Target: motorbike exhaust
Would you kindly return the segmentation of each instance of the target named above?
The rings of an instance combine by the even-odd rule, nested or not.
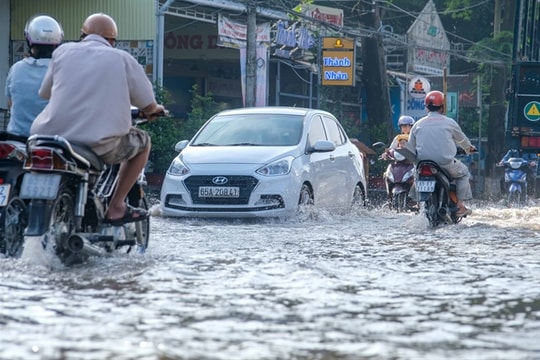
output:
[[[100,247],[95,245],[88,239],[82,234],[77,233],[70,236],[67,241],[67,246],[70,251],[74,253],[82,253],[88,256],[102,256],[106,254],[106,250]]]
[[[449,224],[452,223],[452,220],[448,211],[448,208],[446,207],[441,207],[440,209],[439,207],[438,213],[441,219],[444,219],[445,222]]]

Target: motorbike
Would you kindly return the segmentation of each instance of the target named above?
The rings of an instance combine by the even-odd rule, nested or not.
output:
[[[410,190],[414,184],[414,166],[402,155],[398,152],[393,150],[389,150],[388,158],[391,162],[388,166],[384,176],[387,193],[389,197],[389,202],[390,208],[396,210],[397,212],[412,211],[417,211],[417,203],[411,199],[409,195]]]
[[[504,180],[507,194],[507,202],[508,206],[522,206],[526,204],[528,199],[527,190],[527,173],[528,169],[531,165],[529,161],[522,158],[511,158],[499,164],[505,168]]]
[[[457,216],[458,206],[457,207],[458,200],[456,192],[456,184],[454,179],[441,167],[435,161],[429,160],[418,160],[413,152],[407,149],[398,149],[396,150],[410,161],[415,164],[415,185],[414,189],[416,200],[420,203],[425,215],[428,220],[431,227],[435,227],[446,224],[455,224],[460,222],[466,216]],[[458,149],[458,154],[465,153],[463,149]]]
[[[414,165],[401,154],[393,149],[389,149],[384,155],[379,156],[379,160],[391,161],[383,175],[385,182],[386,191],[388,200],[388,206],[392,209],[398,212],[411,211],[418,211],[417,203],[410,198],[409,193],[414,183]],[[384,143],[379,142],[372,145],[375,148],[387,147]]]
[[[103,256],[121,249],[128,253],[134,248],[142,254],[148,247],[150,225],[149,218],[114,226],[104,220],[110,198],[118,181],[119,165],[107,165],[87,146],[71,142],[58,135],[37,135],[29,136],[26,146],[27,157],[24,166],[25,172],[20,189],[20,197],[29,201],[28,208],[28,222],[24,238],[24,247],[31,242],[40,242],[43,250],[50,248],[66,266],[83,262],[93,256]],[[144,189],[146,182],[143,170],[127,196],[126,203],[132,207],[148,209],[148,204]],[[141,112],[137,109],[132,109],[132,116],[135,125],[145,121]]]
[[[417,162],[416,169],[416,173],[415,188],[418,201],[423,204],[423,209],[431,227],[435,227],[445,224],[455,224],[461,221],[463,217],[457,216],[458,207],[457,204],[456,186],[455,182],[447,172],[439,166],[436,162],[427,160]]]
[[[23,164],[26,158],[26,150],[25,145],[27,138],[5,132],[0,132],[0,253],[8,257],[20,257],[22,250],[24,232],[27,222],[27,202],[19,197],[19,192],[24,172],[23,168]]]

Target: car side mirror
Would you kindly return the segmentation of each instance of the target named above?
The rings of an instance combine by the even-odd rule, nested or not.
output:
[[[175,148],[174,148],[176,152],[180,152],[188,145],[189,141],[190,140],[183,140],[176,143]]]
[[[313,146],[311,149],[311,152],[330,152],[335,150],[336,148],[335,144],[333,142],[326,140],[318,140]]]

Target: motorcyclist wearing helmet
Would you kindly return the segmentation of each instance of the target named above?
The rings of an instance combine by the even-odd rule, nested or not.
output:
[[[31,124],[48,102],[38,96],[38,91],[49,64],[52,53],[63,41],[63,28],[53,17],[45,15],[37,15],[28,20],[25,27],[24,33],[29,50],[28,56],[12,65],[8,73],[5,90],[8,107],[10,111],[10,120],[7,127],[7,132],[25,137],[29,136]]]
[[[381,156],[383,159],[388,160],[390,159],[390,150],[398,148],[399,142],[399,135],[408,135],[415,121],[411,116],[406,115],[402,115],[398,120],[398,126],[401,130],[401,134],[396,135],[392,141],[389,148],[385,150],[385,151]]]
[[[117,25],[113,18],[103,13],[98,13],[89,16],[82,25],[80,42],[67,43],[58,48],[53,54],[50,65],[39,91],[40,96],[50,100],[48,104],[35,120],[30,134],[60,135],[69,140],[88,145],[107,164],[121,164],[118,183],[112,196],[105,220],[113,225],[142,220],[149,216],[145,209],[129,208],[125,202],[125,198],[146,164],[151,146],[149,134],[132,126],[130,105],[140,108],[149,120],[155,119],[165,109],[155,101],[152,85],[142,67],[132,55],[125,51],[114,48],[118,32]]]
[[[477,151],[455,120],[444,115],[445,95],[439,91],[431,91],[426,94],[425,101],[425,105],[428,111],[427,115],[416,122],[411,130],[407,147],[416,154],[418,160],[431,160],[436,162],[449,173],[456,182],[456,193],[458,200],[457,204],[458,210],[456,215],[460,217],[469,215],[473,212],[465,206],[464,201],[472,198],[472,194],[469,181],[470,175],[467,166],[455,158],[457,151],[457,146],[459,146],[469,153]]]

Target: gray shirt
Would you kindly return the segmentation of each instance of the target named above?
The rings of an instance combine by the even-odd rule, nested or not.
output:
[[[143,109],[154,102],[153,87],[142,67],[129,52],[113,48],[103,37],[96,35],[88,35],[83,41],[63,44],[54,51],[50,64],[38,94],[50,102],[38,116],[31,127],[31,134],[60,135],[71,141],[77,141],[93,147],[107,141],[107,138],[126,135],[132,127],[130,105]]]
[[[437,112],[429,112],[428,115],[416,122],[412,128],[409,137],[407,148],[415,153],[419,160],[432,160],[441,165],[445,165],[449,164],[454,160],[457,150],[456,144],[468,152],[472,145],[455,120]]]

